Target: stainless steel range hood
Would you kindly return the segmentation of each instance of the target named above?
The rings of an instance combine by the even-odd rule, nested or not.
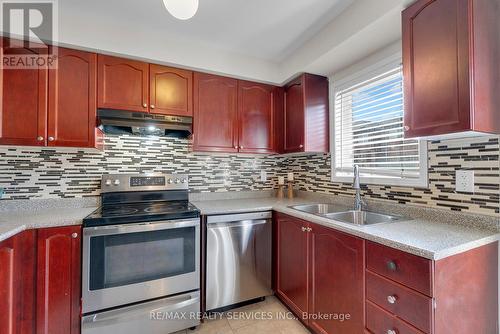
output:
[[[105,133],[116,134],[130,134],[143,136],[145,135],[164,136],[187,137],[192,134],[192,117],[180,116],[171,116],[138,112],[133,112],[120,110],[98,109],[97,114],[98,124]]]

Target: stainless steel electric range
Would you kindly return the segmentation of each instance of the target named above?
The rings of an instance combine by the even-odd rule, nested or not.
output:
[[[82,307],[83,311],[82,334],[119,333],[168,333],[199,325],[197,315],[200,309],[200,211],[188,201],[188,181],[186,176],[159,174],[129,175],[103,175],[102,184],[102,206],[83,220],[83,252]]]

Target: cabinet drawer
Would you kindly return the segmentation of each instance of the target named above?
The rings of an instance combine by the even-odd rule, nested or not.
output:
[[[390,333],[403,334],[422,334],[422,332],[408,324],[400,320],[396,317],[385,311],[374,304],[368,301],[366,303],[366,326],[370,333],[377,334],[386,334]]]
[[[431,298],[377,275],[367,271],[366,274],[366,298],[372,302],[383,308],[414,326],[424,332],[431,333],[432,315],[432,300]]]
[[[371,242],[366,242],[366,265],[368,269],[372,271],[432,297],[433,296],[432,285],[432,261],[424,258],[403,252],[395,249]]]

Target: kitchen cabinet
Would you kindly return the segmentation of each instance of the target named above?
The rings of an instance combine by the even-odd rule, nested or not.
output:
[[[149,111],[148,97],[149,91],[149,64],[139,61],[104,55],[98,55],[98,108],[123,110],[145,112]]]
[[[48,127],[47,140],[48,146],[81,147],[95,147],[99,133],[96,129],[96,76],[97,54],[63,48],[57,48],[57,69],[49,69]]]
[[[364,243],[363,239],[351,236],[320,225],[311,224],[310,239],[310,284],[309,313],[320,315],[336,313],[349,316],[348,320],[342,321],[335,319],[310,318],[309,327],[318,333],[363,333],[364,307]]]
[[[284,144],[284,153],[307,152],[329,152],[329,113],[328,82],[327,78],[310,74],[303,74],[285,85]]]
[[[314,331],[318,333],[359,333],[363,331],[364,303],[364,240],[344,234],[328,228],[285,215],[279,214],[276,217],[276,274],[276,293],[283,302]],[[317,316],[326,314],[349,315],[350,319],[345,321],[330,319],[322,319]]]
[[[238,81],[238,118],[239,130],[238,134],[239,152],[246,153],[272,153],[274,149],[274,86],[245,81]]]
[[[276,152],[275,148],[277,139],[275,135],[275,126],[278,117],[275,113],[275,109],[281,107],[276,100],[277,91],[276,87],[247,81],[243,81],[209,74],[195,73],[194,78],[194,151],[201,151],[226,152],[233,153],[271,153]]]
[[[37,334],[72,334],[80,332],[80,309],[81,287],[81,226],[63,227],[38,229],[37,246],[37,330]]]
[[[0,333],[10,334],[19,333],[34,333],[35,278],[35,242],[34,231],[26,231],[0,242],[0,301]]]
[[[7,145],[45,146],[47,115],[48,66],[38,66],[32,69],[16,68],[3,68],[0,72],[0,81],[2,93],[0,116],[0,145]],[[27,54],[38,55],[43,54],[42,48],[35,48],[19,47],[22,41],[2,38],[2,52],[3,56],[18,56]]]
[[[149,76],[150,80],[150,86],[149,109],[151,113],[168,115],[183,116],[192,116],[192,109],[193,99],[192,95],[193,73],[190,71],[168,67],[152,64],[150,64]]]
[[[237,116],[238,80],[209,74],[199,73],[194,73],[194,130],[193,147],[195,151],[202,151],[225,152],[233,153],[238,152],[238,120]]]
[[[404,121],[405,137],[410,138],[415,137],[459,134],[474,132],[491,133],[500,134],[500,120],[498,109],[500,102],[500,72],[497,67],[500,56],[500,45],[498,39],[500,8],[497,0],[419,0],[405,10],[402,15],[403,35],[403,61],[405,96],[405,108]]]

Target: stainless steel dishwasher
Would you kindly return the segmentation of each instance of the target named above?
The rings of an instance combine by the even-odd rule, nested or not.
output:
[[[257,212],[243,214],[207,216],[207,256],[206,279],[206,310],[213,310],[261,297],[271,295],[272,231],[272,212]]]

